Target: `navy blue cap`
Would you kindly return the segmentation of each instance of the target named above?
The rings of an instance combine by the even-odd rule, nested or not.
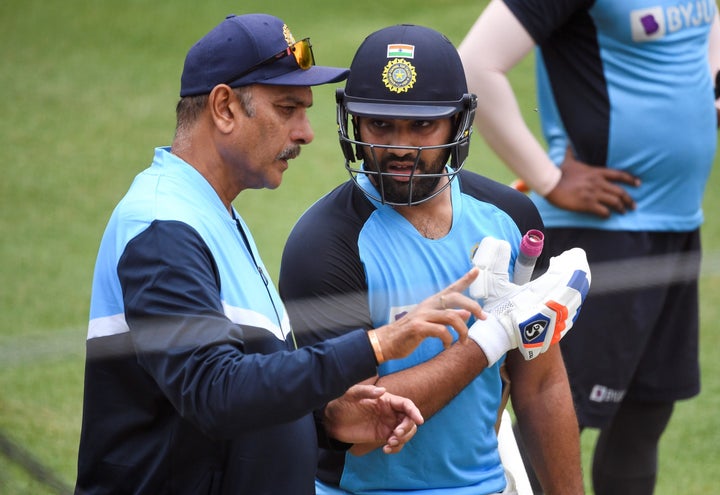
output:
[[[468,91],[464,70],[457,50],[446,36],[430,28],[414,25],[401,24],[385,28],[370,34],[358,49],[352,62],[344,93],[344,102],[348,112],[354,115],[394,118],[445,118],[465,109],[463,98]]]
[[[349,69],[319,66],[313,66],[306,70],[301,69],[293,56],[284,57],[271,64],[264,65],[236,80],[230,79],[286,49],[296,41],[286,24],[281,20],[268,14],[246,14],[229,16],[191,47],[187,54],[181,78],[180,97],[210,93],[216,85],[225,83],[232,87],[237,87],[255,84],[294,86],[311,86],[341,81],[347,77]]]

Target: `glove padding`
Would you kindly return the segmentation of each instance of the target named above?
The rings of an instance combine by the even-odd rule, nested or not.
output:
[[[478,320],[470,327],[468,335],[484,350],[490,367],[509,350],[518,348],[527,361],[543,353],[553,344],[557,343],[569,331],[578,315],[590,286],[591,276],[584,250],[575,247],[551,259],[547,272],[533,281],[521,286],[509,282],[508,270],[510,258],[510,246],[507,241],[485,237],[473,257],[473,264],[480,269],[480,273],[469,289],[471,297],[484,300],[484,310],[488,315],[486,320]]]

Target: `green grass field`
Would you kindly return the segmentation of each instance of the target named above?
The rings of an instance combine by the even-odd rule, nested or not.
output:
[[[68,493],[74,481],[81,415],[84,347],[91,279],[96,250],[107,218],[135,175],[150,163],[153,147],[170,143],[174,128],[174,113],[184,55],[193,42],[229,13],[267,12],[285,19],[297,39],[310,35],[319,64],[346,66],[364,36],[379,28],[399,22],[419,23],[438,29],[458,44],[486,2],[465,0],[415,0],[347,2],[320,0],[281,2],[272,0],[155,2],[131,0],[125,2],[5,0],[0,4],[0,158],[3,169],[0,189],[0,494]],[[720,457],[720,366],[712,351],[720,346],[720,223],[717,194],[720,178],[715,170],[706,195],[705,257],[702,281],[702,348],[703,393],[696,399],[679,404],[662,445],[658,494],[704,495],[717,492]],[[319,195],[346,178],[335,132],[333,86],[316,88],[311,117],[317,138],[290,167],[279,190],[243,192],[235,204],[251,227],[273,277],[277,278],[281,249],[293,222]],[[476,135],[468,168],[508,183],[513,178]],[[535,126],[532,61],[527,60],[510,75],[527,116]],[[587,467],[593,432],[583,435],[584,462]]]

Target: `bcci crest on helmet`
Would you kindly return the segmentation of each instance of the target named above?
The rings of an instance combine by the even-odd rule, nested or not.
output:
[[[397,58],[390,61],[383,69],[382,78],[384,84],[390,91],[398,93],[406,92],[414,86],[417,76],[415,68],[411,63],[404,59]]]

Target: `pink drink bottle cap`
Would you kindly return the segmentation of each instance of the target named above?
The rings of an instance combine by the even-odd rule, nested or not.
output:
[[[530,230],[523,236],[520,247],[520,251],[526,255],[532,257],[536,257],[540,255],[543,249],[544,235],[541,231],[534,229]]]

